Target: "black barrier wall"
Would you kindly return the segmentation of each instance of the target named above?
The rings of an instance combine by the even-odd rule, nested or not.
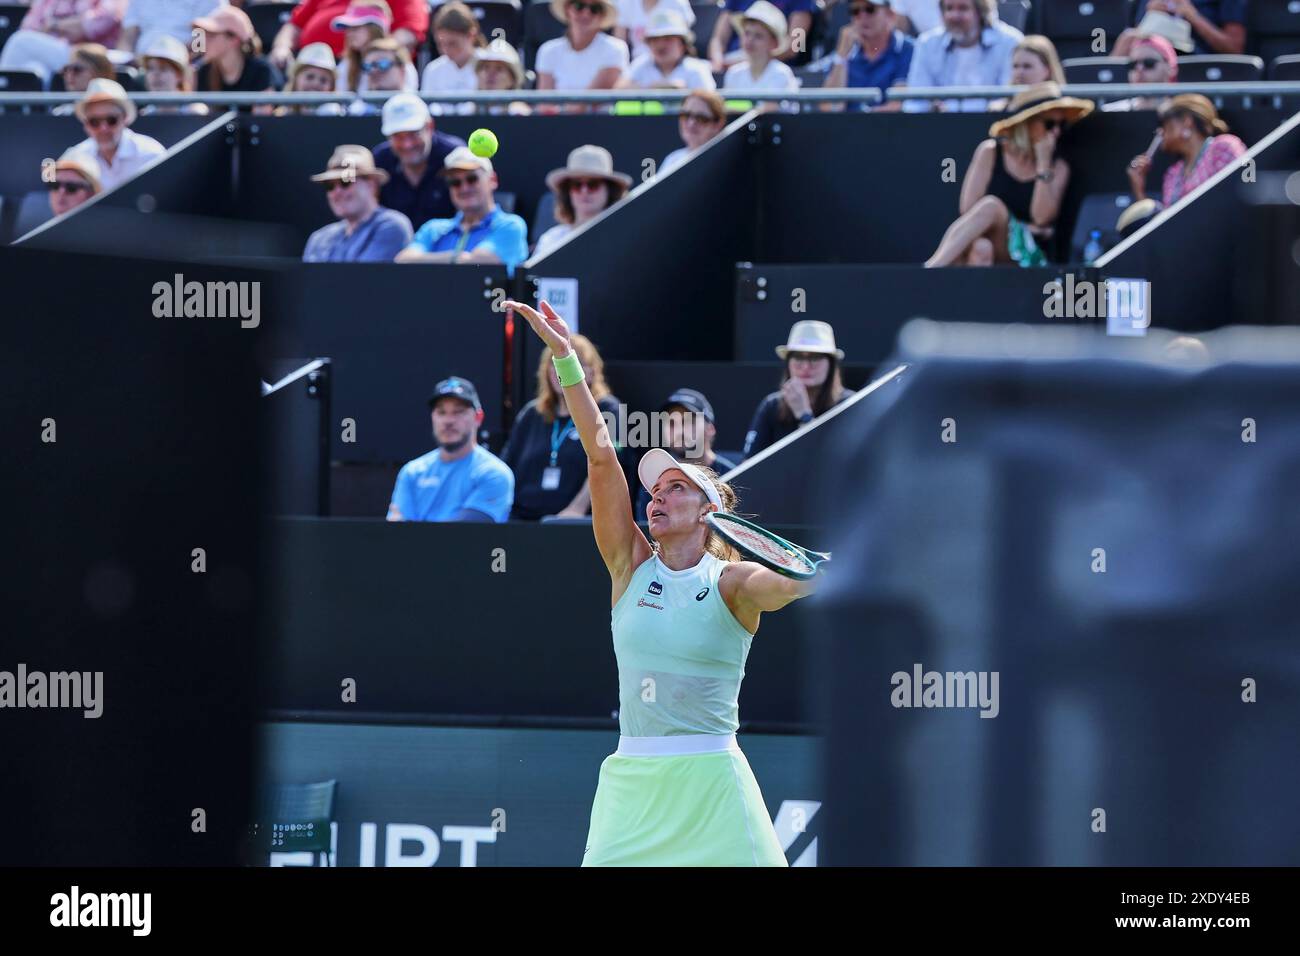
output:
[[[610,629],[609,580],[588,525],[386,523],[382,521],[285,519],[273,523],[277,605],[272,611],[273,687],[265,705],[276,710],[325,712],[349,721],[379,712],[443,723],[449,717],[482,723],[570,721],[616,730],[617,676]],[[742,727],[757,731],[787,729],[804,721],[803,650],[791,613],[765,614],[749,658],[740,703]],[[356,703],[342,704],[340,682],[347,676],[356,680]],[[807,529],[787,530],[793,540],[810,537]]]

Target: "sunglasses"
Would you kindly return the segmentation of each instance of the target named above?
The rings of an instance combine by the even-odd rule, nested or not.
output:
[[[571,191],[595,192],[605,185],[605,181],[597,178],[591,179],[583,179],[573,178],[568,181],[568,186]]]
[[[688,122],[692,122],[703,125],[710,125],[718,121],[712,115],[698,112],[683,112],[679,114],[681,121]]]
[[[77,63],[71,63],[64,66],[61,72],[65,75],[70,74],[75,74],[89,72],[89,67],[83,64]]]
[[[56,181],[45,184],[48,191],[53,192],[57,191],[74,195],[81,192],[89,191],[91,188],[89,184],[82,182]]]
[[[1128,61],[1128,68],[1132,70],[1140,68],[1148,71],[1156,69],[1163,61],[1158,58],[1141,58]]]
[[[595,14],[600,14],[603,9],[603,4],[599,3],[595,3],[583,2],[583,0],[573,0],[568,5],[570,9],[580,12],[586,11]]]
[[[397,60],[392,58],[379,60],[367,61],[362,66],[363,72],[367,73],[387,71],[396,65]]]
[[[462,185],[469,186],[473,186],[477,184],[480,178],[477,173],[471,173],[461,177],[448,177],[447,182],[449,187],[453,190],[461,188]]]
[[[338,179],[327,181],[321,184],[324,190],[328,194],[333,192],[337,189],[347,189],[358,180],[354,178],[347,180]]]
[[[1049,119],[1041,121],[1043,126],[1046,131],[1051,132],[1064,128],[1064,123],[1058,119]]]
[[[849,7],[850,13],[852,17],[856,17],[860,15],[872,15],[882,8],[878,5],[868,4],[856,4]]]
[[[122,121],[122,117],[117,114],[103,116],[87,116],[84,123],[91,128],[97,129],[104,125],[110,128],[115,128]]]

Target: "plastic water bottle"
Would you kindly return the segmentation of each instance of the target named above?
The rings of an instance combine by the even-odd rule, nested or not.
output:
[[[1101,241],[1101,234],[1100,230],[1092,230],[1089,235],[1089,238],[1083,252],[1083,256],[1085,264],[1090,266],[1094,264],[1096,260],[1102,256],[1104,251]]]

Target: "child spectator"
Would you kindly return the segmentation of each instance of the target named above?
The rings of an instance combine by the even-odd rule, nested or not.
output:
[[[724,89],[776,91],[798,90],[798,82],[790,68],[777,57],[786,50],[788,40],[785,14],[767,0],[756,0],[743,15],[741,31],[741,46],[746,58],[727,69],[724,80]]]
[[[518,53],[513,46],[503,39],[492,40],[487,47],[478,51],[475,59],[476,89],[486,91],[520,90],[523,86],[524,76],[521,60]],[[491,104],[486,107],[486,112],[491,115],[531,115],[531,106],[522,101],[512,101],[508,104]]]
[[[708,62],[694,56],[694,36],[686,22],[674,9],[661,8],[654,11],[643,33],[647,51],[633,59],[628,69],[620,79],[618,85],[626,88],[713,89],[716,85]]]
[[[158,33],[145,45],[141,47],[140,55],[145,71],[145,88],[152,93],[192,93],[194,89],[193,76],[190,65],[188,46],[169,34]],[[208,107],[200,102],[180,105],[150,105],[141,110],[141,115],[172,113],[202,115],[208,113]]]
[[[718,17],[708,45],[708,53],[712,70],[716,72],[724,72],[728,66],[744,61],[745,55],[736,34],[743,29],[743,22],[757,0],[726,0],[726,8],[722,16]],[[781,13],[790,35],[801,36],[804,42],[803,49],[808,49],[813,13],[817,8],[814,0],[764,0]],[[789,44],[783,43],[776,57],[782,60],[790,59],[796,54]]]
[[[201,90],[216,92],[275,92],[283,82],[278,72],[261,53],[261,43],[248,16],[241,9],[231,6],[222,6],[195,20],[193,25],[203,31],[205,56],[198,72],[196,86]]]
[[[625,42],[629,48],[630,56],[634,59],[650,52],[645,42],[645,32],[654,13],[661,11],[671,11],[677,13],[688,28],[693,26],[696,19],[695,14],[687,0],[617,0],[617,24],[614,30],[614,35]]]
[[[309,43],[301,49],[290,66],[284,92],[331,93],[335,91],[337,80],[337,64],[331,48],[324,42]],[[315,107],[308,105],[284,105],[276,108],[275,115],[313,114],[318,115],[342,115],[346,112],[340,103],[326,103]]]
[[[368,92],[374,90],[364,69],[364,56],[374,42],[389,37],[392,20],[391,10],[385,0],[364,0],[350,4],[346,12],[332,22],[332,28],[344,34],[344,53],[337,64],[337,89],[342,92]],[[415,89],[419,77],[405,45],[395,41],[393,48],[406,52],[404,84],[402,88]]]
[[[471,91],[477,89],[476,53],[485,43],[474,14],[466,5],[458,0],[452,0],[437,8],[433,23],[435,41],[440,55],[426,66],[421,79],[420,88],[422,92],[442,92]],[[474,111],[472,104],[467,104],[470,112]]]

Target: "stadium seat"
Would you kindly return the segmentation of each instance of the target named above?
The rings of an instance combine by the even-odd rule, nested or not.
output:
[[[263,795],[256,823],[258,828],[255,846],[261,853],[286,853],[303,852],[317,854],[322,865],[333,865],[331,831],[337,787],[337,779],[316,783],[279,785]]]
[[[824,31],[820,39],[819,50],[819,56],[824,56],[835,52],[840,32],[849,22],[850,18],[849,10],[850,0],[835,0],[824,12]]]
[[[0,48],[19,28],[23,19],[28,11],[28,5],[10,4],[1,4],[0,9]]]
[[[12,238],[17,239],[44,223],[52,217],[48,194],[45,190],[30,191],[22,197],[15,215]]]
[[[124,66],[117,69],[116,74],[116,80],[129,92],[144,92],[146,88],[144,78],[139,69],[129,66]]]
[[[1038,31],[1052,39],[1062,57],[1094,55],[1093,42],[1094,31],[1100,29],[1104,34],[1106,48],[1110,48],[1127,25],[1130,11],[1130,0],[1055,0],[1040,6]]]
[[[544,232],[558,223],[555,214],[555,196],[553,192],[548,191],[539,198],[529,235],[530,243],[534,245]]]
[[[496,191],[495,196],[496,204],[506,213],[514,213],[518,196],[513,192],[505,191]]]
[[[1249,82],[1262,80],[1264,76],[1264,62],[1260,57],[1245,55],[1205,55],[1179,57],[1178,81],[1183,82]]]
[[[538,48],[546,41],[562,36],[565,26],[554,18],[548,3],[533,1],[524,10],[523,23],[524,65],[526,69],[533,69]]]
[[[1300,53],[1286,56],[1281,56],[1274,59],[1269,69],[1269,79],[1277,81],[1295,81],[1300,80]]]
[[[1025,33],[1033,32],[1027,29],[1031,11],[1031,5],[1029,0],[1001,0],[998,5],[998,16],[1001,21]]]
[[[499,37],[518,48],[524,37],[523,7],[519,0],[470,0],[466,3],[479,22],[480,31],[488,42]],[[429,31],[429,45],[436,53],[436,44],[433,37],[433,23],[431,17]]]
[[[810,89],[821,88],[824,84],[829,72],[829,62],[819,63],[796,68],[794,72],[802,89]]]
[[[0,72],[0,91],[17,93],[22,92],[42,92],[44,87],[39,75],[32,71],[24,70],[5,70]]]
[[[275,36],[283,25],[289,18],[296,4],[292,2],[270,2],[247,5],[246,11],[262,44],[264,51],[269,51]]]
[[[1250,49],[1267,62],[1281,56],[1300,54],[1300,4],[1293,0],[1255,0],[1248,7],[1247,42]]]
[[[724,9],[724,3],[720,0],[716,2],[695,2],[690,5],[697,19],[692,27],[695,37],[695,46],[699,57],[707,58],[707,51],[708,43],[719,17]]]
[[[1086,84],[1127,83],[1127,57],[1080,57],[1061,61],[1067,84]]]
[[[1132,200],[1128,193],[1099,193],[1085,196],[1080,206],[1071,239],[1070,262],[1082,262],[1084,258],[1083,251],[1089,240],[1090,233],[1094,230],[1100,231],[1103,248],[1108,249],[1117,244],[1120,238],[1116,225],[1119,217]]]

